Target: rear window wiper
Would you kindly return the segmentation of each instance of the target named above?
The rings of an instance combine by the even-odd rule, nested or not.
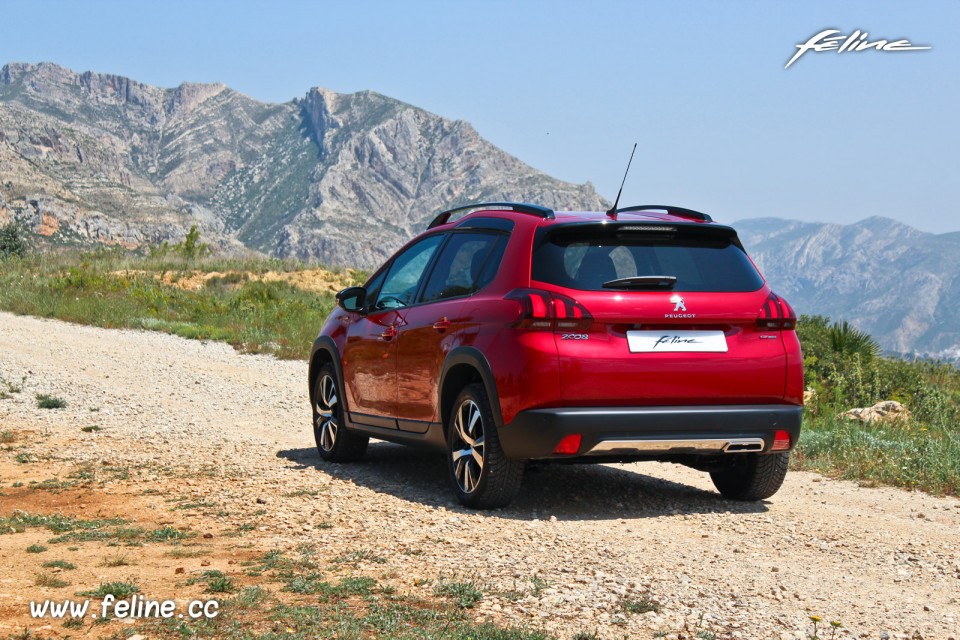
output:
[[[671,276],[651,275],[649,276],[639,276],[616,279],[604,282],[602,286],[605,288],[624,289],[672,289],[677,281],[677,277]]]

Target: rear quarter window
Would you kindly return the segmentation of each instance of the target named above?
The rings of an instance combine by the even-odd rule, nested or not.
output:
[[[459,297],[472,294],[487,284],[494,274],[505,244],[506,236],[492,233],[461,233],[451,233],[451,238],[444,247],[428,280],[420,302],[428,302]],[[486,268],[493,265],[493,269]]]
[[[674,233],[618,232],[614,229],[592,230],[579,228],[567,230],[561,229],[542,235],[535,244],[532,263],[532,280],[580,290],[605,290],[603,283],[612,280],[641,276],[672,276],[677,279],[673,290],[697,292],[754,292],[763,286],[763,279],[742,249],[730,237],[715,235]]]

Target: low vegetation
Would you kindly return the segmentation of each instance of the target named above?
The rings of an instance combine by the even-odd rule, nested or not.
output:
[[[846,323],[833,323],[821,316],[802,316],[798,324],[798,332],[803,346],[806,383],[811,392],[806,403],[804,429],[793,461],[796,468],[819,471],[829,475],[871,484],[881,484],[920,489],[937,494],[960,495],[960,369],[948,363],[884,357],[872,337]],[[885,400],[899,401],[908,408],[909,416],[887,421],[858,422],[842,416],[843,412],[856,407],[868,407]]]
[[[209,593],[232,593],[237,591],[237,587],[231,578],[219,570],[208,570],[203,572],[200,576],[188,580],[186,584],[194,584],[201,583],[206,585],[206,591]]]
[[[150,637],[177,639],[187,637],[239,640],[271,640],[275,638],[298,640],[312,638],[383,638],[388,639],[443,638],[447,640],[548,640],[551,636],[534,629],[505,628],[486,623],[473,623],[461,607],[438,607],[432,602],[375,591],[359,593],[346,593],[332,606],[316,606],[316,601],[288,602],[260,586],[252,586],[244,589],[221,604],[221,615],[209,620],[200,620],[189,624],[179,621],[148,623],[137,629]]]
[[[79,596],[98,598],[103,598],[108,595],[111,595],[118,599],[126,598],[140,592],[139,586],[130,581],[115,581],[117,582],[101,583],[96,589],[78,592]]]
[[[620,604],[622,610],[628,613],[639,614],[644,614],[650,612],[660,612],[660,604],[651,599],[649,595],[644,595],[639,598],[624,598]]]
[[[434,589],[434,595],[452,598],[460,608],[472,608],[483,599],[483,592],[473,581],[454,581],[440,580]]]
[[[15,511],[12,515],[0,518],[0,534],[22,532],[29,527],[41,527],[55,533],[60,533],[78,531],[92,531],[125,524],[124,520],[117,518],[90,520],[83,520],[59,514],[33,514],[22,511]]]
[[[69,582],[57,576],[44,573],[37,573],[35,580],[35,585],[40,587],[53,588],[61,588],[69,586]]]
[[[67,405],[66,401],[61,398],[47,394],[37,394],[35,398],[39,408],[48,409],[56,409],[65,408]]]
[[[258,258],[230,259],[212,257],[196,233],[178,245],[157,247],[144,255],[113,247],[90,252],[34,253],[9,253],[0,257],[0,310],[111,328],[131,328],[161,331],[195,339],[224,341],[245,352],[272,354],[282,358],[305,358],[320,326],[334,304],[334,291],[308,291],[280,279],[265,280],[254,276],[270,273],[291,273],[304,268],[301,263]],[[365,277],[362,272],[336,271],[334,287],[348,286]],[[181,286],[188,277],[197,281],[196,286]]]

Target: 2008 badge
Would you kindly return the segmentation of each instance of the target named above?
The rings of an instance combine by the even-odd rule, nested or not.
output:
[[[561,340],[589,340],[589,334],[581,333],[566,333],[561,335]]]

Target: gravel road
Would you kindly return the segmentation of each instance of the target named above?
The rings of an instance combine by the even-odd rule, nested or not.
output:
[[[355,552],[406,592],[430,592],[429,582],[441,576],[477,582],[486,594],[472,613],[480,619],[545,629],[563,639],[583,630],[604,638],[806,638],[812,631],[811,615],[829,621],[843,623],[837,638],[960,638],[960,500],[831,480],[812,473],[790,473],[780,493],[762,504],[741,504],[721,499],[705,474],[663,463],[532,468],[514,507],[497,512],[475,513],[460,508],[449,491],[443,457],[374,441],[364,462],[346,466],[327,465],[316,455],[309,426],[305,363],[239,354],[227,345],[186,340],[158,333],[108,330],[0,313],[0,376],[11,382],[26,376],[23,393],[0,402],[0,429],[27,428],[76,438],[76,460],[109,460],[144,466],[214,469],[224,480],[203,491],[236,513],[267,507],[258,534],[282,548],[309,541],[336,554]],[[36,409],[34,393],[49,393],[66,398],[69,407],[55,411]],[[655,610],[639,614],[623,603],[655,602]],[[283,497],[297,488],[319,492],[311,499]],[[74,435],[93,416],[101,432]]]

